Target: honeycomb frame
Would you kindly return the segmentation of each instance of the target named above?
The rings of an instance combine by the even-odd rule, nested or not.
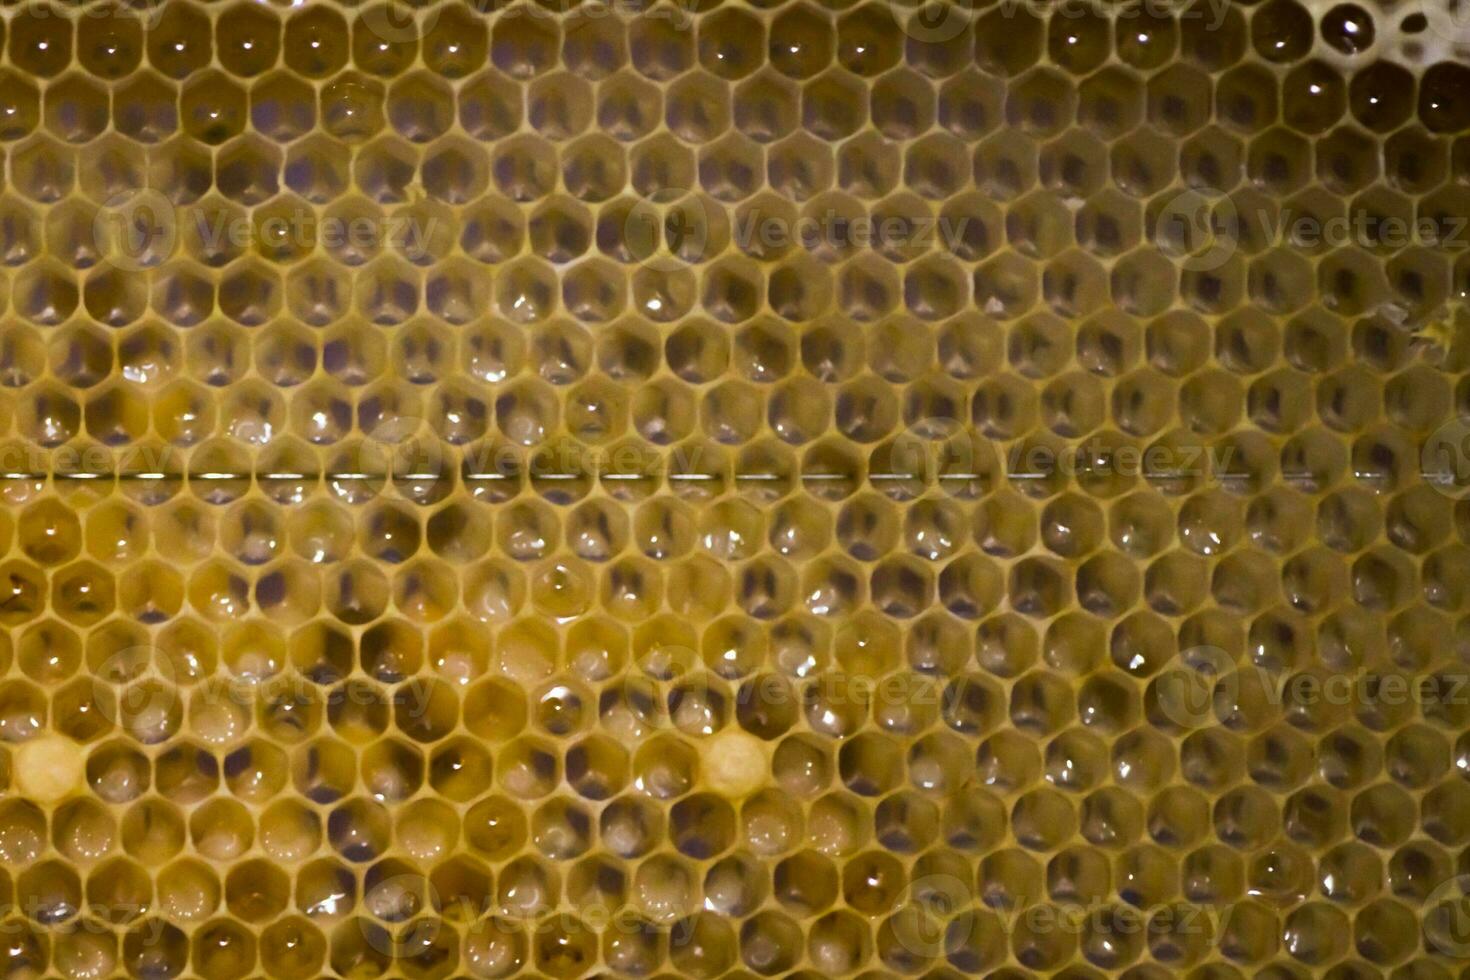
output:
[[[824,977],[1439,980],[1470,977],[1470,28],[1457,3],[1194,0],[560,0],[8,2],[0,7],[0,978]]]

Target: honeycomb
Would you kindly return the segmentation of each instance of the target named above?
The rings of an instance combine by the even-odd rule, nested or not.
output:
[[[5,0],[0,20],[0,978],[828,977],[1451,980],[1470,968],[1470,18],[1458,4],[1204,0],[716,0],[369,3],[257,0],[86,3]]]

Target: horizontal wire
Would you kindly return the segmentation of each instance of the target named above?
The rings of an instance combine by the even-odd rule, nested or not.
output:
[[[317,475],[300,472],[239,472],[209,471],[191,474],[155,472],[72,472],[12,471],[0,473],[0,480],[43,481],[47,479],[89,481],[112,477],[130,481],[198,480],[206,481],[257,480],[302,480],[365,481],[370,480],[421,481],[452,479],[454,474],[426,473],[401,474],[354,472],[329,472]],[[742,481],[778,481],[795,478],[805,482],[853,480],[893,481],[926,479],[924,473],[872,473],[864,477],[839,473],[807,473],[792,475],[770,472],[733,473],[731,479]],[[587,478],[617,481],[634,481],[660,478],[659,474],[623,473],[556,473],[530,473],[531,479],[568,481]],[[458,473],[461,479],[468,481],[506,481],[521,475],[493,472]],[[670,473],[661,477],[671,481],[718,481],[721,475],[708,473]],[[969,472],[935,474],[934,479],[945,481],[971,481],[998,475]],[[1018,471],[997,476],[1010,480],[1042,480],[1056,477],[1058,473]],[[1161,479],[1201,476],[1199,472],[1174,470],[1145,473],[1138,471],[1132,475]],[[1421,472],[1419,476],[1426,481],[1451,484],[1455,482],[1447,473]],[[1225,473],[1213,477],[1220,482],[1241,482],[1252,478],[1251,474]],[[1315,478],[1315,474],[1300,472],[1277,473],[1283,480],[1307,480]],[[1360,480],[1378,479],[1383,473],[1369,471],[1353,471],[1352,476]]]

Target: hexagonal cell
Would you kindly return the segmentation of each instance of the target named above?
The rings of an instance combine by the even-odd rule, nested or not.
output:
[[[44,135],[37,135],[12,149],[10,154],[11,182],[15,189],[32,200],[47,204],[58,202],[71,193],[75,185],[77,154],[73,148],[57,142]]]
[[[116,269],[109,268],[97,270],[88,276],[83,292],[83,304],[89,315],[96,321],[115,327],[124,326],[137,320],[145,311],[148,300],[147,286],[135,276]]]
[[[47,129],[55,136],[68,142],[81,143],[91,140],[105,130],[110,117],[108,92],[104,87],[85,76],[73,74],[61,78],[46,87],[44,112]]]
[[[370,74],[386,77],[398,74],[408,68],[417,57],[419,50],[419,35],[423,27],[416,19],[414,10],[393,0],[367,5],[353,21],[351,45],[352,61],[357,68]]]
[[[1107,149],[1098,139],[1084,132],[1066,133],[1046,144],[1041,149],[1038,174],[1044,187],[1068,200],[1084,200],[1102,188],[1107,176]]]
[[[1110,57],[1112,45],[1112,29],[1107,19],[1090,10],[1083,10],[1080,16],[1053,17],[1048,24],[1047,49],[1051,62],[1071,74],[1079,77],[1087,75],[1102,65]]]
[[[1448,146],[1445,141],[1420,132],[1405,130],[1390,136],[1384,145],[1384,175],[1395,188],[1407,194],[1420,194],[1428,192],[1439,186],[1446,176],[1448,167]]]
[[[781,12],[772,22],[769,57],[771,65],[783,74],[796,79],[810,78],[831,64],[836,51],[836,31],[830,16],[806,3],[800,3]]]
[[[1182,57],[1211,72],[1223,71],[1243,58],[1249,42],[1248,31],[1243,14],[1237,8],[1229,8],[1211,16],[1200,4],[1191,4],[1179,19],[1179,49]]]
[[[174,205],[192,204],[209,191],[213,181],[213,162],[209,150],[188,137],[181,135],[166,144],[153,148],[149,154],[147,181],[149,188],[157,191]]]
[[[458,7],[449,7],[437,11],[426,26],[421,42],[422,58],[430,69],[448,78],[463,78],[484,65],[488,51],[488,32],[486,22],[472,10]]]
[[[0,98],[0,116],[4,121],[0,126],[0,139],[13,140],[25,136],[34,130],[40,121],[40,100],[38,88],[31,80],[6,69],[0,75],[5,95]]]
[[[149,25],[146,47],[149,61],[153,68],[166,76],[181,80],[200,70],[211,61],[213,54],[213,26],[204,12],[181,3],[168,3]]]
[[[1317,168],[1319,181],[1330,190],[1339,194],[1352,194],[1379,178],[1379,148],[1377,142],[1352,127],[1340,127],[1317,142]]]
[[[79,185],[82,192],[93,201],[100,204],[141,190],[147,185],[148,159],[141,147],[117,134],[110,134],[98,139],[82,150],[80,156]]]
[[[1015,77],[1036,64],[1042,51],[1046,27],[1036,12],[1029,9],[1005,10],[996,9],[983,14],[974,22],[974,49],[976,64],[986,72],[1004,77]]]
[[[1149,128],[1135,131],[1128,139],[1117,142],[1111,152],[1111,172],[1113,183],[1125,193],[1138,198],[1151,196],[1173,182],[1177,167],[1177,155],[1173,143],[1159,131]]]
[[[8,24],[8,53],[10,62],[24,74],[48,78],[59,74],[69,66],[73,56],[74,21],[60,11],[46,6],[38,6]]]
[[[703,148],[700,154],[698,167],[700,184],[707,193],[719,200],[729,202],[742,200],[756,191],[756,183],[762,177],[761,154],[759,146],[740,134],[730,133],[720,140]]]
[[[1034,258],[1050,258],[1072,243],[1073,219],[1065,204],[1054,195],[1043,191],[1038,191],[1013,204],[1006,215],[1006,227],[1008,240],[1017,251]]]
[[[186,81],[180,96],[180,112],[185,132],[197,140],[212,145],[222,143],[243,131],[247,115],[246,94],[243,88],[227,75],[215,70],[194,75]]]
[[[47,326],[59,324],[72,314],[78,305],[79,293],[74,276],[56,263],[33,263],[16,275],[13,287],[15,312],[28,321]]]
[[[1279,111],[1279,95],[1277,77],[1261,66],[1246,64],[1230,70],[1218,82],[1215,95],[1217,116],[1222,123],[1241,133],[1256,132],[1275,122]]]
[[[1057,134],[1074,120],[1077,103],[1077,90],[1065,75],[1047,68],[1037,68],[1015,80],[1008,93],[1006,103],[1006,118],[1008,123],[1034,136],[1044,137]]]
[[[1348,96],[1352,114],[1363,125],[1376,132],[1391,131],[1414,114],[1414,76],[1402,66],[1386,61],[1379,61],[1354,74],[1350,82]]]
[[[1238,138],[1218,127],[1211,126],[1189,137],[1180,146],[1180,174],[1188,186],[1195,188],[1207,188],[1213,191],[1229,191],[1236,187],[1244,173],[1244,147]]]
[[[350,184],[348,167],[349,151],[345,145],[321,133],[315,133],[295,143],[287,150],[282,175],[286,186],[313,204],[326,204],[345,194]]]
[[[1274,249],[1251,261],[1248,290],[1252,299],[1264,308],[1279,313],[1293,312],[1309,303],[1312,289],[1312,275],[1309,263],[1302,256],[1280,249]]]
[[[838,184],[843,191],[864,199],[884,197],[895,189],[901,172],[899,147],[875,134],[863,134],[846,141],[838,152],[837,169]]]
[[[1312,15],[1294,0],[1271,0],[1252,16],[1250,23],[1251,42],[1256,52],[1263,58],[1271,62],[1287,63],[1300,59],[1310,51],[1316,31]]]
[[[684,74],[670,84],[665,95],[665,121],[669,129],[681,139],[691,143],[698,143],[717,137],[729,127],[731,117],[729,88],[719,80],[701,69]]]
[[[1451,61],[1441,61],[1426,70],[1420,82],[1418,108],[1419,118],[1430,131],[1445,133],[1461,133],[1470,122],[1470,113],[1454,97],[1455,92],[1463,90],[1463,86],[1470,82],[1470,69]]]
[[[1210,78],[1191,66],[1175,64],[1151,77],[1148,83],[1148,120],[1157,127],[1178,137],[1184,136],[1200,128],[1210,119],[1213,87]]]
[[[82,18],[77,25],[77,58],[82,67],[94,76],[111,81],[126,77],[141,63],[144,47],[142,18],[130,16],[123,9],[112,9],[106,17]]]
[[[115,599],[115,579],[112,573],[92,562],[80,561],[58,571],[51,581],[51,607],[68,621],[85,626],[93,625],[106,617],[112,611]]]
[[[231,200],[246,206],[260,205],[278,193],[282,158],[281,151],[258,137],[245,136],[220,149],[215,162],[215,184],[220,193]]]
[[[1264,191],[1274,194],[1288,194],[1303,187],[1311,176],[1311,149],[1305,138],[1285,128],[1277,127],[1251,140],[1247,153],[1247,173],[1252,182]]]
[[[940,200],[950,197],[967,183],[970,168],[967,150],[963,143],[957,138],[945,133],[934,133],[910,144],[906,150],[904,164],[904,180],[910,189],[929,199]]]
[[[1075,237],[1078,244],[1093,254],[1104,256],[1117,256],[1129,251],[1141,241],[1142,210],[1137,201],[1111,189],[1105,189],[1090,196],[1075,215]]]
[[[1132,72],[1113,66],[1094,73],[1079,85],[1077,122],[1104,140],[1114,139],[1134,130],[1142,119],[1144,110],[1143,86]]]
[[[404,138],[417,143],[427,142],[445,133],[454,120],[454,101],[452,92],[445,82],[426,72],[415,72],[393,82],[387,90],[386,113],[389,124]]]
[[[282,48],[285,65],[290,69],[309,78],[325,78],[340,70],[349,58],[350,36],[346,23],[341,14],[327,7],[315,7],[292,13],[285,23]]]
[[[901,43],[892,12],[879,3],[869,3],[842,14],[838,17],[837,58],[842,65],[857,74],[867,76],[876,76],[894,65],[902,54]]]
[[[280,54],[282,34],[282,25],[275,11],[255,4],[243,3],[231,7],[220,14],[216,26],[217,55],[222,65],[235,76],[250,77],[259,74],[275,64]]]
[[[845,71],[832,69],[802,87],[802,122],[805,129],[817,137],[828,140],[835,140],[854,134],[864,121],[863,111],[866,101],[859,78]]]
[[[555,18],[534,16],[502,18],[492,26],[490,50],[494,64],[508,76],[522,80],[529,79],[551,68],[557,61],[561,43],[561,29]]]
[[[639,73],[655,81],[668,81],[694,65],[696,60],[694,32],[689,30],[688,22],[681,23],[677,17],[665,18],[638,18],[629,26],[628,39],[631,62]]]
[[[929,128],[935,118],[935,99],[932,84],[915,73],[902,68],[885,74],[874,84],[870,93],[870,116],[875,126],[888,138],[898,140],[915,138]]]
[[[946,78],[962,70],[971,63],[974,40],[969,12],[965,10],[956,10],[941,2],[921,3],[905,17],[903,12],[895,11],[894,16],[905,36],[905,62],[928,77],[936,79]]]
[[[378,204],[403,203],[409,200],[409,187],[419,168],[419,155],[411,146],[393,136],[384,136],[361,148],[355,157],[353,171],[357,188]]]
[[[1413,225],[1413,204],[1407,197],[1385,187],[1374,187],[1354,198],[1348,207],[1355,223],[1353,244],[1385,254],[1397,251],[1409,244]]]
[[[1282,84],[1282,119],[1295,130],[1308,134],[1323,133],[1339,120],[1345,111],[1347,102],[1347,88],[1338,72],[1323,62],[1309,61],[1288,73]]]
[[[947,80],[939,89],[936,118],[942,127],[962,138],[979,138],[989,133],[1001,123],[1004,87],[998,80],[974,71],[967,71]]]
[[[622,71],[598,83],[596,117],[599,130],[620,141],[632,141],[648,135],[656,128],[662,115],[662,94],[656,86],[630,71]]]
[[[287,72],[274,72],[252,83],[249,92],[251,127],[258,132],[277,143],[287,143],[310,132],[316,125],[315,92],[304,82]]]
[[[757,142],[768,143],[787,135],[794,129],[798,121],[798,88],[788,80],[766,69],[739,83],[732,93],[735,126],[738,130]]]
[[[99,219],[99,211],[87,202],[73,197],[50,208],[44,222],[46,248],[53,255],[74,268],[82,269],[89,268],[101,260],[105,243],[99,240],[94,226]]]
[[[974,160],[974,178],[978,187],[992,200],[1011,201],[1031,190],[1037,179],[1039,149],[1033,138],[1021,132],[1009,129],[990,136],[976,148]]]
[[[523,202],[537,200],[550,192],[555,180],[554,153],[549,144],[533,136],[525,135],[504,141],[492,160],[492,176],[500,191],[514,200]]]

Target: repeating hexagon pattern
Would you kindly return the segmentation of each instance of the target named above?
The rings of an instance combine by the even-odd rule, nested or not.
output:
[[[0,977],[100,978],[628,976],[1448,980],[1470,972],[1470,420],[1470,25],[1432,3],[1193,0],[661,0],[657,3],[184,0],[67,5],[6,0],[0,27]]]

